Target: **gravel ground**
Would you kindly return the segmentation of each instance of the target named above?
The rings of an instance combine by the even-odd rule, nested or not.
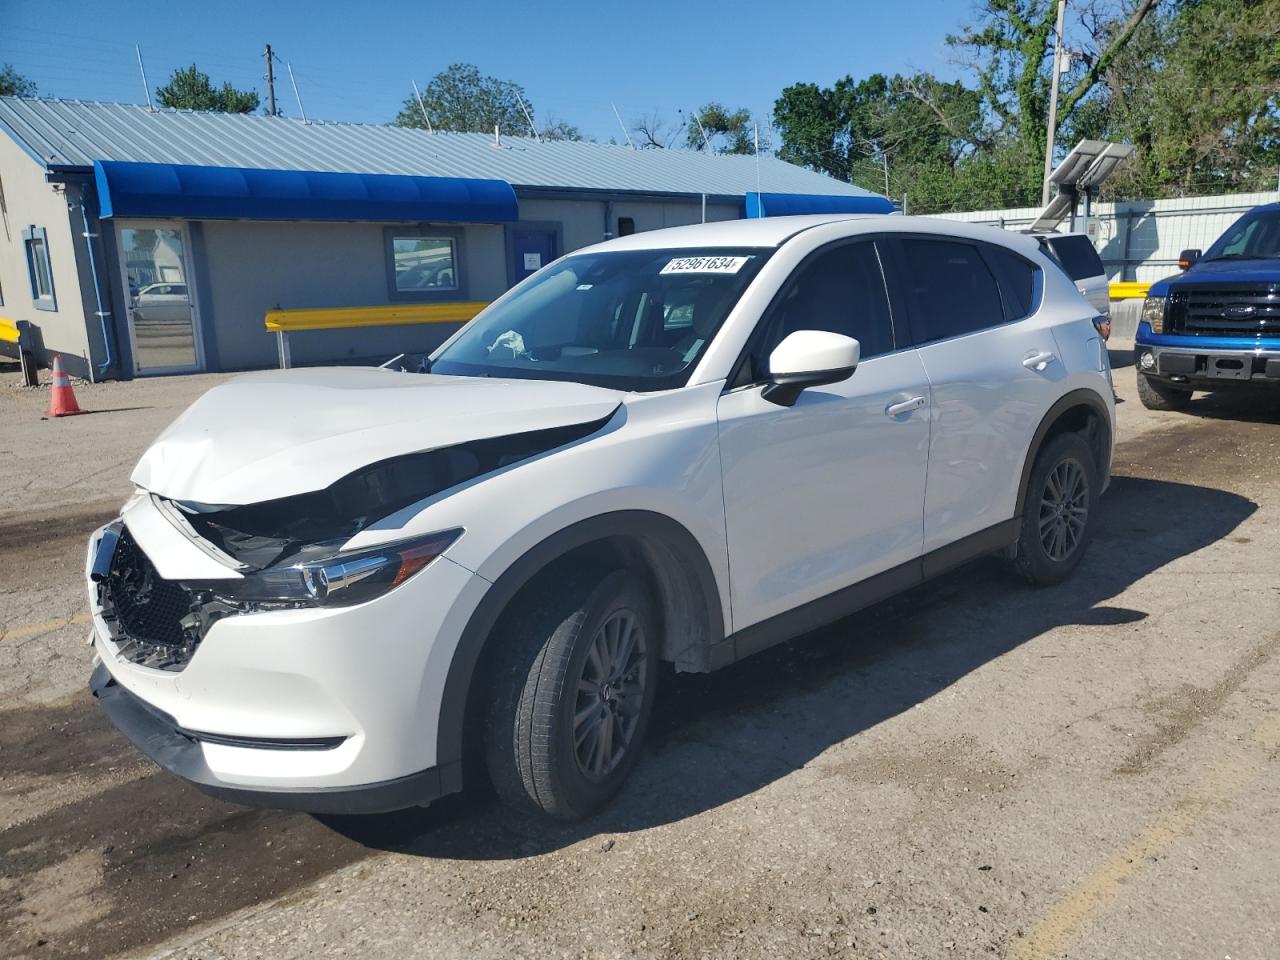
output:
[[[714,675],[668,678],[649,750],[622,799],[597,819],[569,828],[508,813],[481,794],[449,799],[428,810],[357,821],[245,810],[207,799],[144,762],[99,716],[84,688],[89,666],[80,578],[84,536],[128,495],[128,471],[151,437],[218,376],[76,386],[85,417],[41,422],[48,391],[18,389],[13,371],[0,372],[0,559],[0,956],[51,957],[296,958],[328,957],[745,957],[1274,958],[1280,955],[1280,590],[1275,549],[1280,518],[1280,407],[1205,396],[1186,414],[1151,414],[1136,402],[1132,370],[1119,370],[1121,441],[1093,547],[1075,579],[1049,591],[1018,586],[996,561],[981,561],[874,609]]]

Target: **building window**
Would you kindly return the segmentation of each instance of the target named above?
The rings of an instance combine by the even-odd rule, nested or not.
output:
[[[45,229],[32,226],[23,231],[23,237],[26,254],[33,304],[36,309],[52,311],[57,310],[52,276],[52,272]]]
[[[436,228],[396,228],[386,230],[390,294],[393,299],[412,300],[455,299],[462,293],[463,287],[460,265],[460,237],[458,231]]]
[[[636,231],[634,218],[630,217],[618,217],[618,236],[626,236],[633,235]]]

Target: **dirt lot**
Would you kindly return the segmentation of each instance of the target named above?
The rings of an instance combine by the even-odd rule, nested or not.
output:
[[[996,562],[981,562],[861,615],[712,676],[681,676],[666,684],[651,748],[620,803],[581,827],[552,826],[509,813],[482,796],[455,798],[429,810],[355,822],[246,810],[210,800],[143,762],[98,714],[84,687],[90,666],[80,578],[84,538],[128,494],[128,471],[150,438],[215,376],[81,387],[77,395],[93,416],[41,422],[47,393],[19,391],[13,373],[0,374],[0,788],[0,955],[52,958],[125,954],[181,958],[452,957],[741,957],[1280,958],[1280,485],[1280,397],[1267,407],[1208,396],[1187,414],[1153,415],[1136,403],[1132,369],[1118,371],[1121,431],[1114,474],[1092,549],[1076,579],[1051,591],[1017,586]]]

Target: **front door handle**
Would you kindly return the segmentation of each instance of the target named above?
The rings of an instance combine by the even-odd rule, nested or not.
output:
[[[1038,372],[1044,370],[1048,364],[1057,359],[1055,353],[1042,351],[1033,354],[1025,358],[1022,362],[1023,366],[1027,368]]]
[[[891,418],[912,412],[925,406],[927,399],[923,396],[918,396],[906,400],[888,405],[885,409],[885,415]]]

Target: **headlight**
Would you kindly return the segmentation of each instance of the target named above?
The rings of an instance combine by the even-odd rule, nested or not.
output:
[[[1167,298],[1163,296],[1148,296],[1144,301],[1142,309],[1141,319],[1149,323],[1154,333],[1163,333],[1166,303]]]
[[[288,608],[303,606],[348,606],[367,601],[388,592],[427,566],[450,546],[463,531],[455,529],[416,539],[400,541],[370,549],[334,553],[330,556],[285,566],[271,567],[245,575],[242,580],[190,582],[185,585],[194,591],[205,592],[231,606],[255,609]]]

